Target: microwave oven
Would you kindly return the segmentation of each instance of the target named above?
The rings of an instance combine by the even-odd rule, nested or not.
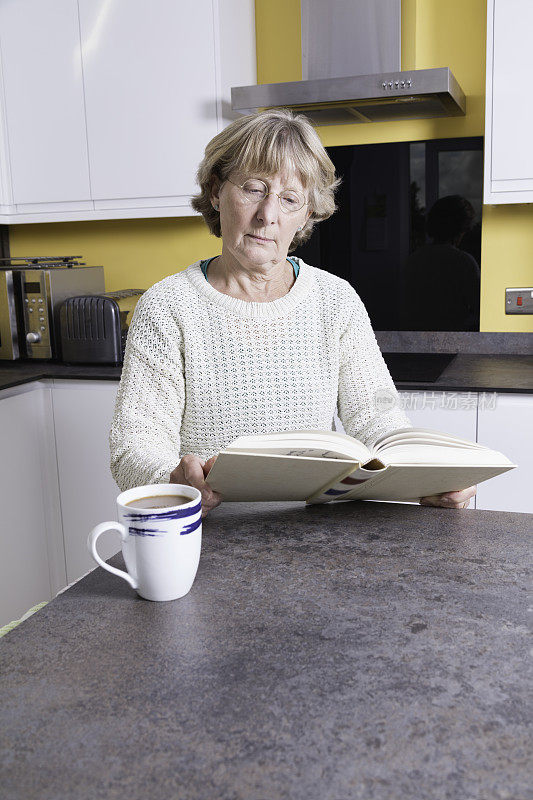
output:
[[[21,358],[34,359],[61,359],[61,345],[59,312],[62,304],[69,297],[82,294],[99,294],[105,291],[103,266],[90,267],[71,263],[52,264],[47,262],[21,266],[0,267],[0,359],[13,360]]]

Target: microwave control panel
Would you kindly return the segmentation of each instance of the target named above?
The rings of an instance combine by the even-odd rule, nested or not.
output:
[[[28,356],[36,358],[51,358],[52,354],[50,330],[50,320],[48,296],[46,281],[46,273],[41,270],[25,270],[22,275],[21,290],[25,328],[24,332],[26,351]]]

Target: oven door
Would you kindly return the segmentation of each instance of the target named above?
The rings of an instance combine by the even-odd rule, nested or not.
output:
[[[20,344],[20,334],[22,321],[17,293],[16,281],[17,273],[7,269],[0,269],[0,360],[15,360],[21,357]]]

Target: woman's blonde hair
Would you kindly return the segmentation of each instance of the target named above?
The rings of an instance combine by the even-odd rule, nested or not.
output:
[[[201,192],[192,199],[192,207],[202,214],[212,234],[221,238],[220,214],[213,207],[211,201],[212,180],[215,175],[222,183],[235,170],[259,177],[266,177],[282,172],[296,172],[308,194],[308,208],[310,216],[301,231],[297,231],[289,248],[289,252],[309,239],[316,223],[331,216],[336,209],[334,193],[341,180],[335,177],[335,169],[314,128],[304,115],[295,115],[285,108],[244,116],[234,121],[211,140],[205,149],[205,154],[196,175]]]

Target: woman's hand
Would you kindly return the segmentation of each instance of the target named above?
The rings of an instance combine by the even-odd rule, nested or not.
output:
[[[192,454],[184,455],[179,464],[172,472],[170,476],[170,483],[183,484],[192,486],[198,489],[202,495],[202,518],[206,516],[208,512],[220,504],[222,500],[222,495],[211,488],[205,479],[216,460],[217,456],[213,456],[204,463],[198,456]]]
[[[420,504],[430,506],[452,508],[466,508],[469,504],[470,500],[476,493],[476,486],[472,486],[460,491],[453,491],[436,495],[423,497],[419,499]]]

